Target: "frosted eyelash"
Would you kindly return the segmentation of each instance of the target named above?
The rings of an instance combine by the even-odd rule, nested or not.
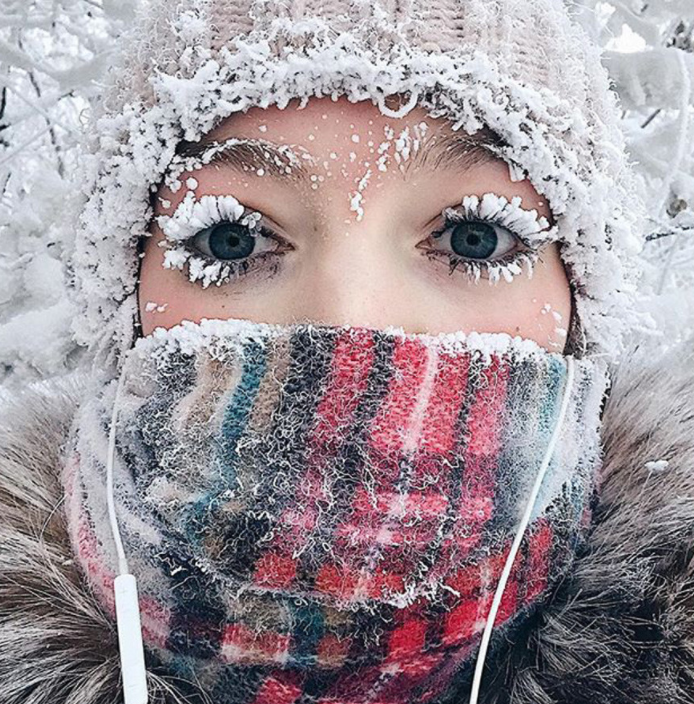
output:
[[[514,253],[509,260],[500,259],[495,261],[483,262],[475,262],[467,260],[459,260],[451,262],[451,271],[462,265],[475,284],[481,280],[481,274],[483,270],[487,272],[487,278],[490,285],[498,283],[502,278],[510,284],[515,277],[523,274],[523,265],[526,266],[528,278],[532,278],[535,265],[540,257],[539,252],[530,251]]]
[[[225,221],[238,222],[249,229],[251,233],[260,234],[259,222],[262,216],[256,211],[249,211],[232,196],[215,196],[205,195],[197,200],[193,192],[189,191],[171,216],[158,216],[156,219],[167,240],[160,245],[168,247],[164,257],[163,268],[183,270],[187,262],[190,282],[201,280],[203,288],[207,288],[212,282],[220,285],[226,281],[232,273],[249,266],[246,261],[235,263],[220,260],[211,262],[199,254],[186,247],[184,243],[204,229]]]
[[[443,212],[447,226],[464,221],[481,220],[506,228],[522,241],[531,250],[518,252],[491,261],[474,261],[448,253],[451,274],[458,267],[464,268],[469,277],[476,283],[481,279],[482,271],[486,271],[489,284],[495,284],[503,278],[507,283],[523,273],[523,264],[527,269],[528,278],[532,278],[534,266],[539,258],[539,248],[556,237],[557,227],[550,229],[546,217],[539,217],[536,210],[528,210],[521,207],[521,198],[517,196],[510,201],[503,196],[487,193],[480,198],[476,196],[465,196],[460,209],[447,208]],[[232,275],[251,266],[246,260],[239,262],[211,261],[183,245],[201,230],[224,221],[239,222],[253,233],[260,233],[258,223],[262,217],[260,213],[246,210],[233,196],[203,196],[198,200],[190,190],[171,216],[158,216],[157,221],[168,241],[161,246],[170,246],[164,257],[164,268],[183,269],[188,262],[190,282],[201,280],[204,289],[212,283],[222,284]]]
[[[156,217],[157,223],[168,240],[176,242],[186,241],[203,229],[223,221],[238,222],[253,231],[257,230],[257,225],[262,216],[256,211],[247,212],[244,206],[239,203],[237,199],[230,195],[222,196],[205,195],[197,199],[193,191],[188,191],[171,216],[163,215]]]
[[[443,214],[453,220],[457,218],[465,220],[477,219],[487,221],[506,228],[521,239],[528,247],[537,248],[556,238],[557,225],[550,229],[548,220],[543,216],[539,216],[538,211],[534,209],[528,210],[521,206],[522,200],[521,196],[515,196],[510,201],[506,198],[493,193],[486,193],[480,198],[474,195],[464,197],[462,203],[462,209],[444,209]]]
[[[256,255],[253,260],[247,259],[238,262],[218,261],[209,261],[203,256],[192,251],[181,245],[167,251],[165,254],[163,266],[168,269],[177,269],[182,270],[188,262],[188,278],[193,284],[200,279],[203,290],[213,283],[218,287],[226,283],[229,279],[237,277],[245,273],[260,260],[278,256],[271,252],[266,252]]]
[[[517,276],[523,274],[523,264],[527,269],[528,278],[532,278],[534,267],[540,256],[539,250],[546,244],[556,238],[558,227],[549,228],[549,222],[534,209],[530,210],[521,207],[522,197],[516,196],[510,202],[507,198],[488,192],[480,198],[476,196],[465,196],[462,202],[462,209],[446,208],[442,214],[445,218],[447,227],[456,223],[477,220],[484,221],[506,228],[526,245],[531,250],[517,252],[489,261],[474,261],[449,253],[450,273],[459,267],[463,268],[474,283],[478,283],[484,269],[490,284],[497,284],[502,278],[509,283]]]
[[[168,269],[177,269],[182,270],[187,262],[188,264],[188,277],[191,282],[202,281],[202,287],[206,288],[212,283],[219,285],[229,276],[231,269],[228,264],[221,261],[210,263],[206,263],[204,259],[196,255],[191,251],[183,246],[178,246],[168,250],[165,254],[163,266]]]

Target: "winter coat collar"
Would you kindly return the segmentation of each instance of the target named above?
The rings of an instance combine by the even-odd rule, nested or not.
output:
[[[604,484],[588,545],[552,598],[513,638],[498,646],[488,659],[482,701],[488,704],[684,704],[694,700],[694,345],[690,344],[653,359],[641,348],[614,370],[614,384],[603,414]],[[62,447],[84,383],[77,375],[24,391],[3,401],[0,428],[0,699],[5,704],[111,704],[121,699],[116,629],[81,580],[66,533],[59,477]],[[150,702],[164,704],[193,701],[177,693],[176,682],[162,673],[149,670]],[[455,704],[467,703],[469,685],[463,681]]]

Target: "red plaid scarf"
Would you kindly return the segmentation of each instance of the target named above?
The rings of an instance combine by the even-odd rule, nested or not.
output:
[[[126,361],[116,434],[115,501],[131,570],[138,577],[144,638],[150,663],[198,684],[217,704],[411,704],[443,701],[470,669],[498,580],[555,423],[566,378],[566,360],[529,342],[502,336],[416,335],[362,328],[297,325],[284,327],[229,320],[184,324],[139,340]],[[588,523],[600,456],[599,411],[607,380],[603,368],[581,359],[565,424],[497,615],[496,630],[522,621],[566,570]],[[94,592],[113,614],[113,581],[118,564],[106,514],[105,457],[116,382],[109,382],[88,398],[76,417],[64,476],[69,524],[75,551]]]

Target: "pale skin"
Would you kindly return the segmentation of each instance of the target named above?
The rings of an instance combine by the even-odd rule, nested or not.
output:
[[[312,98],[302,110],[294,100],[285,108],[254,109],[229,117],[207,139],[252,138],[289,146],[297,155],[307,154],[306,167],[315,178],[306,183],[283,182],[265,173],[214,163],[181,175],[184,184],[191,175],[196,179],[176,192],[162,184],[155,199],[155,215],[171,215],[190,189],[198,199],[204,195],[232,195],[249,210],[261,213],[265,224],[283,240],[273,275],[261,266],[236,280],[206,287],[189,280],[186,270],[163,267],[167,240],[154,219],[143,251],[138,296],[142,334],[148,335],[157,327],[169,328],[185,320],[197,322],[204,318],[238,318],[277,324],[303,322],[383,328],[395,325],[410,333],[501,332],[531,339],[550,351],[563,351],[572,307],[569,283],[556,244],[545,245],[530,277],[525,269],[510,282],[503,279],[491,285],[484,277],[476,282],[459,268],[451,273],[448,260],[425,256],[421,245],[443,224],[442,210],[459,206],[464,196],[492,193],[511,199],[520,195],[522,207],[552,221],[549,205],[528,180],[513,181],[507,164],[498,158],[465,169],[425,167],[405,175],[392,157],[385,172],[376,168],[377,150],[389,128],[398,136],[404,129],[427,123],[422,144],[452,132],[448,120],[430,118],[418,107],[403,118],[385,117],[372,102],[351,103],[346,99]],[[276,250],[279,244],[264,237],[256,249]]]

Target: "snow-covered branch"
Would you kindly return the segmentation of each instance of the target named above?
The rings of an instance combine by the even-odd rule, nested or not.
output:
[[[679,109],[681,105],[681,95],[687,80],[694,81],[694,55],[672,47],[655,47],[642,51],[627,53],[615,51],[605,51],[604,62],[620,95],[622,105],[626,110],[671,109]],[[683,75],[679,62],[684,60],[687,75]]]
[[[644,284],[656,294],[654,305],[670,309],[676,300],[678,309],[668,316],[659,311],[658,319],[671,322],[670,334],[676,334],[680,328],[694,328],[694,89],[694,3],[690,0],[566,0],[592,35],[597,37],[605,50],[603,56],[624,111],[623,122],[632,161],[640,176],[651,215],[647,224],[646,264],[650,262]]]
[[[90,101],[98,92],[98,84],[108,64],[114,42],[132,5],[127,2],[84,0],[5,0],[0,13],[0,242],[0,383],[43,377],[69,370],[76,350],[66,334],[72,312],[66,298],[60,259],[63,236],[56,213],[63,210],[71,200],[69,177],[74,169],[74,155],[84,111],[89,109]]]

